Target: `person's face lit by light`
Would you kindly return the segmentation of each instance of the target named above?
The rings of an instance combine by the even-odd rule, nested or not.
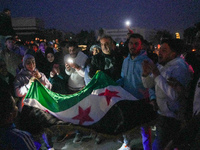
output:
[[[28,58],[26,61],[25,66],[27,70],[31,71],[31,72],[35,70],[36,66],[35,59],[33,58]]]
[[[54,55],[55,54],[49,53],[47,55],[47,59],[49,62],[53,62],[55,58]]]
[[[100,40],[102,52],[105,54],[109,54],[108,55],[111,53],[112,47],[112,41],[108,38],[104,38]]]

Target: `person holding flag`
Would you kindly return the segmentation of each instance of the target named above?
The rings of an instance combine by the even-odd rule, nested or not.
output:
[[[27,94],[32,83],[36,79],[42,83],[43,85],[49,89],[53,88],[52,87],[52,85],[43,73],[38,71],[36,68],[36,64],[34,56],[30,55],[31,54],[26,54],[23,58],[23,67],[24,67],[17,75],[15,79],[14,84],[15,93],[17,97],[21,98],[21,99],[18,105],[19,111],[21,114],[20,119],[23,120],[22,118],[23,118],[22,111],[24,104],[23,106],[23,101],[26,95]],[[43,134],[43,138],[46,143],[47,147],[51,148],[53,146],[50,146],[45,133]],[[22,123],[22,124],[26,124],[25,123],[24,121],[20,123]],[[23,113],[24,114],[28,115],[27,114],[27,113]]]
[[[24,56],[23,61],[23,66],[24,68],[18,73],[14,82],[15,93],[17,97],[19,97],[23,99],[26,95],[30,87],[32,82],[36,79],[40,81],[43,85],[49,89],[53,88],[52,87],[51,83],[49,81],[43,73],[38,71],[36,68],[36,65],[34,56],[28,54]],[[19,111],[23,110],[22,109],[22,100],[21,103],[19,106]]]

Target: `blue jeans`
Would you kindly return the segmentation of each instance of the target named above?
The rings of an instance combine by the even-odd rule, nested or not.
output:
[[[143,149],[146,150],[152,150],[152,146],[151,131],[151,127],[147,126],[149,127],[141,127],[141,133],[142,137]]]

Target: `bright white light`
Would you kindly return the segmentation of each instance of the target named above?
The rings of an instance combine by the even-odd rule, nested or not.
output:
[[[68,61],[68,63],[72,64],[73,63],[73,59],[71,58],[69,58]]]
[[[127,21],[125,22],[126,26],[130,26],[130,21]]]

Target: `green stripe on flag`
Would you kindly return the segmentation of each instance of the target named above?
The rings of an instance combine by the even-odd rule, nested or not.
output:
[[[49,110],[53,112],[58,112],[66,110],[80,102],[83,99],[91,94],[93,90],[104,88],[110,85],[117,86],[117,84],[108,76],[101,71],[99,71],[99,73],[98,71],[87,86],[86,86],[80,91],[74,94],[68,95],[64,95],[52,92],[52,91],[44,87],[40,82],[36,80],[31,86],[25,98],[25,102],[26,100],[27,99],[35,99],[43,106]]]

